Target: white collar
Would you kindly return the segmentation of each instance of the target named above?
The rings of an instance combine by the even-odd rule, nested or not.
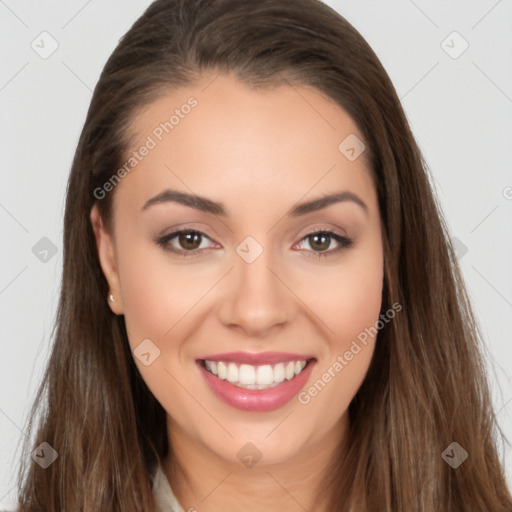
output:
[[[158,463],[153,483],[153,493],[157,506],[157,512],[184,512],[184,510],[173,493],[171,487],[167,478],[160,465]]]

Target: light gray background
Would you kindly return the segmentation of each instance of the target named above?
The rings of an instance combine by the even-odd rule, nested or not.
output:
[[[62,215],[67,176],[93,88],[105,62],[118,41],[150,2],[142,0],[76,0],[70,1],[0,0],[0,43],[2,48],[0,74],[0,149],[1,175],[0,204],[1,247],[0,287],[1,335],[0,373],[0,507],[13,507],[16,460],[28,410],[49,353],[50,333],[58,297],[62,259]],[[376,52],[393,80],[420,146],[432,172],[435,189],[444,210],[452,235],[460,239],[460,263],[488,348],[487,363],[498,419],[507,436],[512,440],[511,328],[512,324],[512,170],[512,0],[416,1],[341,0],[326,2],[347,18],[364,36]],[[46,30],[60,45],[51,56],[44,60],[30,47],[33,40],[42,47],[39,36]],[[42,237],[47,237],[56,245],[57,253],[44,264],[32,253],[32,248]],[[440,44],[453,54],[462,49],[463,41],[449,34],[456,30],[470,45],[457,59],[449,56]],[[504,453],[509,483],[512,479],[512,452],[509,446]]]

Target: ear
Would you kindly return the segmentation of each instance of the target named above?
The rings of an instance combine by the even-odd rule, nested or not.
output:
[[[104,297],[113,312],[118,315],[123,314],[123,307],[121,289],[117,268],[115,246],[113,238],[107,231],[103,222],[96,203],[91,210],[90,217],[95,236],[99,260],[104,275],[108,283],[110,289],[109,294],[113,294],[114,302],[111,302],[108,297]]]

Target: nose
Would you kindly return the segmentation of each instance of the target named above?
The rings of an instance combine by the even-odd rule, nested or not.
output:
[[[266,250],[253,263],[248,263],[235,254],[235,267],[228,277],[229,284],[226,285],[225,292],[218,312],[220,320],[225,326],[243,331],[247,335],[253,337],[261,337],[268,331],[274,327],[291,321],[295,311],[293,299],[294,295],[286,285],[286,278],[277,269],[277,265],[272,261]]]

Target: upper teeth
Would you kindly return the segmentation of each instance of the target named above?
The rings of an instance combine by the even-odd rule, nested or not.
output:
[[[255,366],[247,364],[238,365],[232,362],[228,363],[205,360],[206,369],[220,378],[238,386],[250,389],[263,389],[277,385],[286,379],[290,380],[301,372],[306,365],[306,361],[291,361],[287,363],[280,363],[273,365],[269,365]]]

